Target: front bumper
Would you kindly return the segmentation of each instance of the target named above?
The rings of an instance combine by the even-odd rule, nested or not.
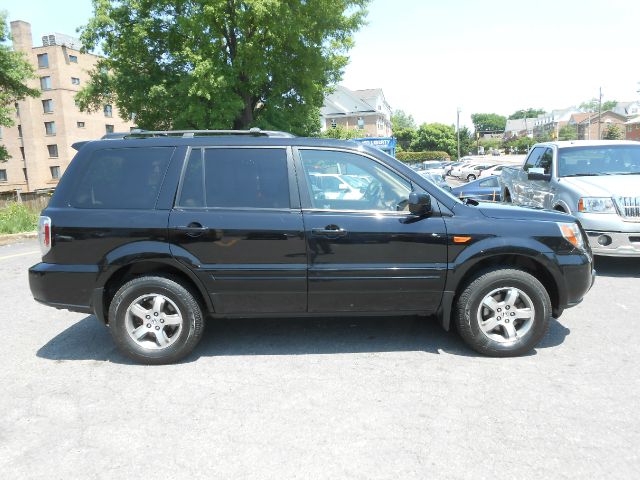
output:
[[[636,233],[630,232],[614,232],[586,230],[590,246],[594,255],[626,257],[640,257],[640,232]]]
[[[579,304],[592,287],[595,281],[596,276],[596,272],[593,266],[593,260],[591,256],[585,253],[580,254],[566,255],[558,255],[557,259],[560,270],[560,276],[559,283],[562,282],[561,292],[559,300],[559,312],[554,311],[554,315],[562,312],[565,308],[569,308]]]

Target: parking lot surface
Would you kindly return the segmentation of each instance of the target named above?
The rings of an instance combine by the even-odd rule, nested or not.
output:
[[[197,351],[181,364],[156,367],[133,365],[116,351],[108,330],[93,317],[44,307],[31,300],[26,269],[40,259],[36,241],[0,247],[0,308],[3,334],[0,338],[0,470],[3,478],[120,478],[305,478],[408,479],[412,478],[477,479],[573,478],[624,479],[640,478],[640,384],[637,365],[640,354],[640,259],[597,259],[598,279],[583,303],[551,322],[550,331],[535,352],[522,358],[496,359],[481,357],[466,348],[456,334],[443,332],[434,320],[416,318],[280,319],[211,321]]]

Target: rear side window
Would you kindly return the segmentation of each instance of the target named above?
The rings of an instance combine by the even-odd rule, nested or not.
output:
[[[286,154],[285,149],[261,148],[211,148],[203,150],[197,149],[192,151],[185,171],[178,205],[183,207],[236,208],[290,208],[290,201]]]
[[[173,147],[147,147],[145,148],[121,148],[98,150],[93,153],[87,167],[81,175],[71,198],[70,206],[77,208],[102,209],[153,209],[157,199],[158,193],[174,149]]]

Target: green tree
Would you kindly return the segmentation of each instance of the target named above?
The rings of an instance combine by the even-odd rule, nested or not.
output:
[[[475,113],[470,116],[476,132],[492,132],[496,133],[500,132],[504,132],[506,124],[506,117],[492,113]]]
[[[330,128],[322,132],[320,136],[324,138],[330,138],[347,140],[357,138],[363,137],[363,131],[356,129],[347,129],[345,126],[338,125],[334,128]]]
[[[415,133],[415,137],[411,143],[410,148],[413,151],[445,151],[452,157],[457,157],[457,147],[456,132],[454,127],[438,123],[433,123],[429,124],[422,124]]]
[[[625,139],[625,134],[623,128],[616,124],[608,124],[603,133],[603,139],[608,140],[620,140]]]
[[[464,156],[470,153],[474,148],[475,143],[473,138],[472,133],[467,127],[460,127],[460,148],[461,156]],[[457,157],[457,148],[455,157]]]
[[[329,85],[337,84],[348,61],[347,53],[353,44],[352,35],[365,23],[367,0],[189,0],[93,0],[94,16],[82,30],[81,38],[86,50],[100,47],[107,57],[99,60],[90,81],[76,98],[82,110],[96,111],[107,103],[116,104],[125,117],[135,113],[137,124],[143,128],[244,128],[255,126],[285,130],[305,135],[319,128],[318,113]]]
[[[532,118],[536,118],[538,115],[546,113],[544,109],[536,109],[530,108],[525,110],[523,109],[516,111],[507,118],[511,120],[517,119]]]
[[[15,124],[15,112],[14,103],[27,97],[36,97],[41,94],[38,90],[30,88],[26,85],[27,80],[35,77],[34,69],[28,62],[25,56],[22,52],[15,52],[5,43],[9,38],[9,32],[6,21],[7,16],[6,12],[0,12],[0,127],[9,127]],[[0,144],[0,161],[4,162],[10,157],[5,147]]]
[[[598,99],[593,99],[584,102],[579,105],[578,109],[584,112],[597,112],[599,107]],[[611,110],[619,103],[615,100],[609,100],[611,101],[606,101],[602,103],[601,110],[602,112],[606,111]]]
[[[393,136],[397,139],[397,143],[399,150],[403,150],[405,151],[410,149],[411,144],[415,138],[416,134],[416,130],[409,128],[395,129],[394,127],[393,132]]]
[[[577,140],[578,136],[577,127],[573,125],[565,125],[559,129],[558,136],[558,140]]]
[[[414,119],[412,115],[408,114],[402,110],[395,110],[391,117],[392,129],[394,133],[398,130],[402,130],[407,129],[416,130],[416,124]]]

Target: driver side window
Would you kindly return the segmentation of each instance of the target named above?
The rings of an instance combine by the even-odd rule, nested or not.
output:
[[[353,153],[328,150],[299,149],[312,207],[316,209],[359,211],[408,211],[408,197],[412,190],[411,183],[404,179],[381,164],[369,158]]]

